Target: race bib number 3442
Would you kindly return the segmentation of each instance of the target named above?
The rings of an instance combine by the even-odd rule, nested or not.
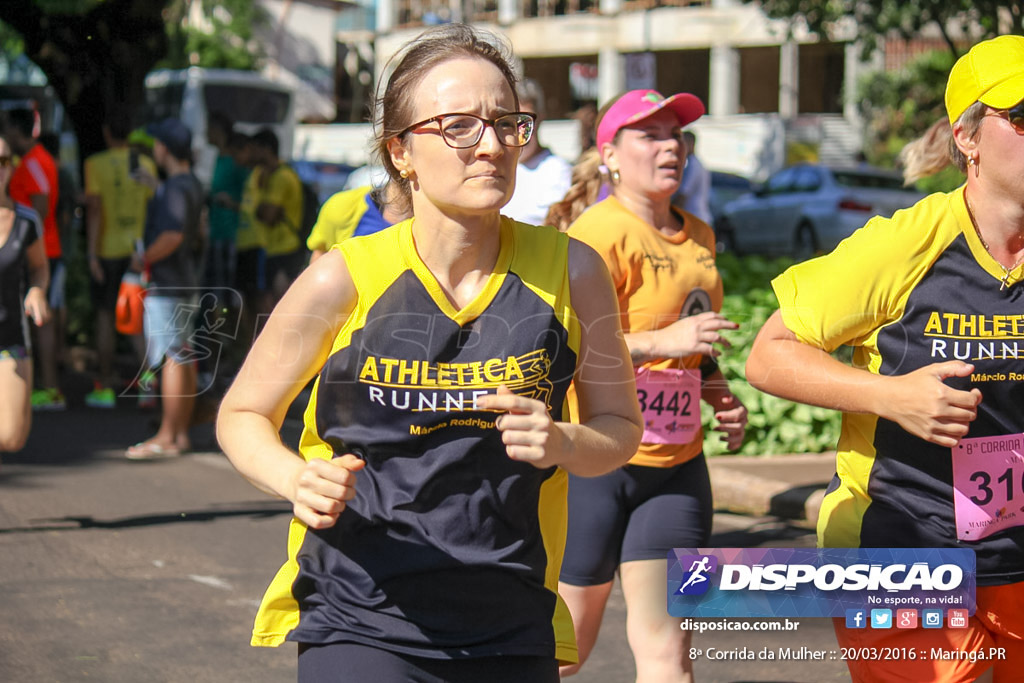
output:
[[[643,442],[657,444],[685,444],[693,440],[700,427],[700,396],[701,382],[699,370],[676,369],[654,370],[640,367],[636,372],[637,395],[644,420]]]
[[[1010,435],[962,439],[952,451],[955,517],[957,536],[960,540],[975,541],[1007,528],[1024,525],[1024,433]]]

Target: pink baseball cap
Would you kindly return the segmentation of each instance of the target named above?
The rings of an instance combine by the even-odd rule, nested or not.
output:
[[[705,108],[700,99],[690,93],[680,93],[666,98],[655,90],[633,90],[625,93],[605,112],[598,127],[596,143],[599,152],[605,143],[610,143],[619,129],[644,119],[667,107],[674,112],[681,126],[687,126],[705,113]]]

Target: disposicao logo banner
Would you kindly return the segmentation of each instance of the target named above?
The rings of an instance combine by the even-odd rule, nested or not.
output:
[[[976,558],[973,550],[917,548],[907,549],[808,549],[796,548],[734,549],[675,548],[668,555],[667,589],[669,614],[676,617],[845,617],[848,609],[905,608],[965,608],[973,615],[975,607]]]

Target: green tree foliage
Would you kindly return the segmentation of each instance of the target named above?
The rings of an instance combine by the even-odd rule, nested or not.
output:
[[[925,53],[908,63],[903,70],[874,72],[865,75],[858,84],[858,98],[862,115],[866,123],[865,150],[869,162],[885,167],[892,167],[904,146],[921,135],[936,121],[945,118],[944,92],[949,73],[955,61],[951,52],[938,50]],[[947,169],[934,177],[920,181],[918,185],[925,192],[949,191],[963,183],[963,175],[951,164]]]
[[[117,108],[134,108],[143,101],[143,83],[145,75],[167,51],[167,39],[163,18],[164,0],[4,0],[0,5],[0,20],[20,36],[24,46],[24,54],[42,70],[63,104],[77,134],[82,158],[103,148],[101,126],[108,113]]]
[[[165,68],[184,68],[194,65],[210,68],[225,68],[256,71],[265,55],[262,45],[255,38],[255,33],[269,25],[269,17],[264,9],[251,0],[222,0],[197,4],[203,14],[203,23],[197,26],[188,20],[193,9],[194,0],[172,0],[167,11],[168,17],[167,26],[169,49],[166,58],[157,66]]]
[[[867,58],[886,37],[917,38],[926,29],[939,32],[949,49],[930,52],[914,60],[903,70],[869,74],[858,83],[857,97],[867,124],[865,150],[869,163],[891,168],[905,144],[923,134],[930,125],[944,116],[943,93],[948,74],[955,60],[976,41],[1005,33],[1024,34],[1024,4],[1018,0],[761,0],[760,5],[771,18],[805,23],[812,32],[831,38],[840,24],[854,26],[862,48],[862,56]],[[951,165],[939,174],[917,184],[925,192],[951,190],[963,182],[963,175]],[[956,39],[962,35],[972,36],[971,40]]]
[[[24,42],[20,34],[7,24],[0,22],[0,50],[4,55],[15,56],[20,55],[24,53]]]
[[[222,0],[197,4],[204,19],[200,27],[190,24],[194,0],[0,0],[0,46],[10,58],[22,53],[40,67],[62,102],[78,135],[81,159],[104,148],[101,126],[110,111],[135,111],[144,101],[144,76],[155,67],[183,68],[191,65],[243,69],[256,69],[263,54],[253,34],[268,22],[266,12],[249,0]]]
[[[856,28],[858,40],[862,43],[865,55],[870,54],[885,35],[896,34],[908,39],[919,36],[924,27],[938,30],[948,46],[951,53],[958,56],[965,46],[958,44],[953,37],[959,33],[973,35],[980,28],[986,38],[1002,33],[1024,34],[1024,8],[1019,0],[760,0],[761,7],[771,18],[788,20],[802,19],[811,31],[823,36],[831,36],[835,27],[841,22],[852,22]],[[759,0],[744,0],[749,3]]]

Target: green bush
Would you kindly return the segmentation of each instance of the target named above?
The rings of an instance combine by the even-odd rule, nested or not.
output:
[[[761,327],[779,306],[769,282],[794,262],[789,258],[770,259],[754,255],[738,257],[730,252],[720,255],[717,262],[725,287],[722,314],[741,326],[737,331],[724,333],[733,346],[718,357],[719,364],[733,392],[748,409],[749,419],[745,440],[736,453],[746,455],[769,455],[795,453],[822,452],[833,449],[838,438],[841,414],[835,411],[795,403],[760,392],[749,385],[745,378],[745,362],[752,343]],[[702,414],[706,432],[705,453],[709,455],[729,454],[718,433],[710,430],[714,426],[713,411],[702,402]]]
[[[906,144],[923,135],[936,120],[945,120],[944,88],[955,58],[949,50],[935,50],[924,53],[910,61],[905,68],[897,71],[885,70],[868,72],[859,80],[857,88],[859,107],[866,125],[864,150],[870,163],[887,168],[897,167],[899,154]],[[916,182],[918,190],[927,193],[951,191],[964,183],[964,176],[955,166],[951,165],[934,176]]]

